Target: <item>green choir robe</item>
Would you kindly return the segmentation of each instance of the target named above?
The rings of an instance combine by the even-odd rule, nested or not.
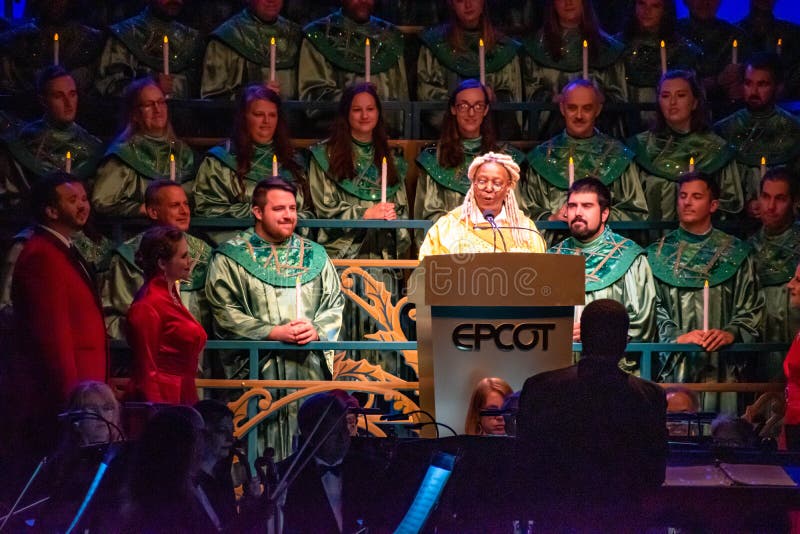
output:
[[[194,156],[191,148],[179,139],[172,139],[142,135],[133,135],[130,139],[123,141],[115,141],[108,149],[104,159],[97,171],[97,176],[92,193],[92,205],[97,212],[104,215],[127,217],[135,217],[144,215],[140,211],[145,199],[144,195],[148,184],[157,179],[170,179],[170,154],[175,154],[176,172],[176,181],[182,184],[188,195],[191,191],[191,181],[194,176]]]
[[[794,224],[784,231],[775,235],[767,234],[763,228],[757,233],[749,238],[748,242],[753,249],[753,259],[765,302],[763,326],[761,334],[763,342],[791,342],[800,328],[800,310],[791,306],[787,284],[794,276],[796,268],[800,260],[800,226]],[[782,377],[784,352],[765,354],[766,361],[762,362],[763,379],[768,380]]]
[[[368,37],[371,45],[371,82],[376,86],[378,95],[382,101],[409,101],[408,86],[403,55],[404,47],[403,36],[393,24],[372,16],[368,22],[360,24],[347,17],[339,10],[328,16],[310,23],[303,30],[305,38],[301,44],[298,71],[298,87],[299,99],[308,102],[338,102],[345,87],[364,81],[365,69],[365,42]],[[384,117],[388,126],[399,132],[402,125],[402,112],[388,112],[384,109]],[[309,112],[312,118],[332,117],[332,113]]]
[[[255,145],[251,170],[243,179],[244,191],[240,191],[240,186],[236,178],[237,166],[237,156],[229,150],[230,140],[223,146],[217,146],[208,151],[198,170],[194,185],[195,214],[200,217],[228,217],[246,219],[252,218],[252,194],[257,183],[261,180],[272,175],[273,144]],[[294,176],[278,161],[280,176],[297,187],[298,218],[313,218],[313,211],[305,208],[304,201],[311,200],[304,198],[302,184],[296,183]],[[212,232],[209,236],[217,245],[233,237],[232,232]]]
[[[104,96],[121,96],[126,86],[134,79],[145,76],[157,77],[158,73],[163,73],[163,38],[167,35],[169,42],[169,72],[173,77],[173,91],[170,97],[184,99],[195,97],[198,91],[200,63],[202,56],[203,41],[198,31],[175,21],[164,20],[152,13],[147,7],[141,14],[109,27],[111,35],[106,43],[101,56],[96,89]]]
[[[94,175],[102,152],[102,142],[83,128],[74,122],[67,125],[58,125],[50,123],[47,119],[41,119],[23,126],[19,131],[8,131],[0,143],[5,149],[0,160],[0,207],[7,208],[19,206],[21,200],[29,195],[32,184],[44,175],[55,170],[65,170],[66,152],[71,152],[72,164],[71,173],[84,180]]]
[[[800,94],[800,25],[788,21],[777,19],[769,12],[755,12],[751,7],[751,13],[735,25],[746,35],[749,48],[755,52],[767,52],[776,53],[778,49],[777,44],[779,39],[781,40],[780,57],[785,76],[784,93],[785,98],[796,99]]]
[[[573,157],[576,180],[589,176],[598,177],[610,190],[612,195],[611,220],[642,220],[646,218],[648,211],[644,193],[640,183],[639,170],[633,161],[634,153],[621,142],[595,130],[593,137],[582,139],[570,137],[566,131],[534,148],[528,155],[529,170],[526,178],[518,188],[521,208],[532,220],[546,220],[550,215],[559,211],[566,202],[569,185],[569,158]]]
[[[585,279],[586,304],[599,299],[610,299],[618,301],[625,306],[630,320],[629,335],[633,342],[656,342],[658,332],[656,318],[657,297],[654,279],[643,249],[634,242],[615,233],[607,227],[599,236],[588,242],[582,242],[572,237],[568,238],[549,249],[548,253],[585,256]]]
[[[650,245],[647,250],[648,259],[655,279],[657,294],[662,307],[657,308],[660,342],[675,342],[679,335],[698,329],[703,329],[703,289],[706,279],[709,284],[709,328],[725,330],[733,335],[735,342],[745,343],[759,341],[763,317],[764,303],[749,246],[735,237],[715,229],[704,235],[693,234],[679,228]],[[719,364],[717,353],[694,352],[677,354],[673,353],[663,362],[660,377],[663,381],[690,382],[717,381]],[[728,357],[723,379],[732,380],[738,370],[734,359],[744,357],[739,354]],[[713,398],[706,407],[713,407]],[[725,406],[735,411],[735,406]]]
[[[295,234],[282,244],[273,246],[259,237],[253,229],[248,229],[218,248],[211,259],[206,282],[206,291],[212,314],[214,334],[222,339],[264,340],[275,326],[286,324],[297,318],[296,301],[296,278],[301,277],[302,316],[313,324],[321,341],[336,341],[341,327],[344,301],[338,276],[323,247]],[[305,351],[282,351],[260,353],[259,364],[260,378],[270,380],[322,380],[330,378],[333,368],[332,350],[323,354]],[[292,438],[297,432],[296,415],[299,402],[294,402],[261,424],[265,431],[266,443],[275,448],[278,460],[291,454]],[[248,374],[248,356],[240,353],[230,354],[222,353],[220,358],[225,378],[246,378]],[[284,395],[279,391],[271,390],[274,401]]]
[[[294,100],[298,99],[297,82],[297,69],[302,30],[299,25],[282,17],[271,23],[263,22],[246,8],[225,22],[211,33],[205,55],[200,92],[201,98],[212,98],[235,99],[241,88],[252,83],[267,83],[270,78],[270,42],[273,37],[276,41],[276,79],[280,84],[280,91],[282,100]]]
[[[311,146],[312,157],[309,172],[309,183],[314,206],[318,217],[324,219],[362,219],[365,210],[381,201],[380,170],[373,163],[374,148],[371,143],[352,141],[356,178],[340,180],[330,174],[326,142]],[[332,258],[357,258],[390,259],[402,258],[410,246],[410,232],[406,229],[347,229],[319,228],[318,240]],[[397,184],[387,186],[387,202],[394,202],[398,219],[408,219],[409,211],[404,179],[407,168],[405,160],[395,155],[394,160],[398,175]]]
[[[695,159],[695,170],[713,176],[720,186],[719,210],[727,214],[736,214],[742,211],[744,200],[741,177],[734,160],[735,153],[725,140],[711,132],[681,134],[668,129],[662,132],[645,131],[629,139],[627,144],[635,153],[649,213],[649,221],[672,221],[677,219],[677,182],[683,174],[689,172],[690,158]]]
[[[67,21],[56,25],[42,25],[37,22],[30,22],[16,27],[0,35],[0,92],[15,94],[35,94],[37,73],[42,69],[54,63],[54,34],[59,33],[59,65],[63,66],[73,77],[79,90],[84,94],[88,93],[93,86],[104,38],[103,31],[72,21]]]
[[[424,30],[420,36],[421,46],[417,63],[417,100],[446,102],[451,92],[465,79],[479,79],[479,40],[482,36],[479,31],[463,31],[463,49],[454,49],[447,39],[448,24]],[[486,85],[492,88],[498,102],[522,102],[522,74],[518,52],[521,47],[520,43],[502,35],[492,49],[486,49],[485,60]],[[441,123],[441,113],[437,113],[431,121],[438,129]]]
[[[770,167],[795,163],[800,155],[800,119],[777,106],[767,111],[759,112],[752,112],[747,109],[743,109],[723,119],[714,125],[714,130],[730,144],[735,151],[737,164],[743,184],[743,191],[745,200],[757,199],[760,193],[760,165],[762,156],[766,159],[766,165]]]
[[[131,303],[144,282],[142,269],[135,263],[135,256],[144,233],[140,233],[117,247],[114,251],[107,275],[102,282],[100,291],[108,336],[113,339],[124,339],[126,331],[126,316]],[[203,327],[210,329],[210,314],[205,293],[205,281],[208,264],[211,256],[211,247],[200,239],[184,233],[188,246],[190,259],[192,267],[190,279],[181,282],[180,289],[181,301]]]

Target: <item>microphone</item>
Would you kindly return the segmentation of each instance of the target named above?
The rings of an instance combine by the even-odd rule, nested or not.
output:
[[[497,250],[496,241],[497,243],[497,236],[499,233],[503,246],[504,252],[508,252],[508,248],[503,235],[497,225],[495,219],[493,210],[485,210],[482,214],[486,221],[491,225],[493,232],[493,252]]]

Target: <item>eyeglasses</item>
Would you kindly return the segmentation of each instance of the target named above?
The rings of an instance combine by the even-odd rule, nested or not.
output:
[[[473,110],[477,113],[481,113],[488,108],[487,104],[483,102],[479,102],[474,104],[470,104],[464,102],[455,104],[456,112],[463,113],[467,113],[471,110]]]
[[[146,102],[139,105],[140,108],[147,110],[152,110],[157,107],[166,107],[167,103],[165,99],[155,100]]]
[[[499,191],[503,189],[507,185],[507,181],[491,181],[484,179],[476,179],[474,183],[475,187],[480,190],[485,190],[490,188],[495,191]]]

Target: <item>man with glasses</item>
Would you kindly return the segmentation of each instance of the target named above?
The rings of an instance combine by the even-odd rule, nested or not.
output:
[[[609,189],[615,201],[610,213],[610,220],[644,220],[647,216],[646,200],[640,183],[638,167],[633,162],[634,153],[619,141],[601,133],[595,129],[596,120],[602,110],[603,95],[593,82],[581,79],[571,82],[563,89],[559,108],[566,122],[566,128],[564,132],[539,145],[528,154],[530,169],[520,188],[520,196],[523,209],[528,216],[535,220],[567,221],[567,193],[572,181],[589,176],[597,177]],[[573,163],[570,173],[570,159]]]

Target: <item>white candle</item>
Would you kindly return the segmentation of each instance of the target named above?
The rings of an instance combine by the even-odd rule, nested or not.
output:
[[[660,44],[660,48],[661,70],[663,76],[667,71],[667,56],[666,52],[665,41],[661,40]]]
[[[381,167],[381,203],[387,203],[387,161],[386,157],[383,157]]]
[[[583,42],[582,58],[583,62],[583,79],[588,80],[589,78],[588,54],[588,43],[585,39]]]
[[[479,41],[479,77],[481,85],[485,85],[486,81],[485,70],[485,46],[482,37]]]
[[[176,181],[176,166],[174,154],[170,154],[170,180],[172,181]]]
[[[703,293],[703,330],[708,332],[709,328],[709,285],[707,279],[704,284]]]
[[[781,55],[782,51],[782,38],[778,38],[776,48],[776,53],[777,55]]]
[[[763,178],[767,171],[766,163],[766,159],[763,155],[761,158],[760,165],[760,177]]]
[[[736,65],[738,64],[738,41],[734,38],[732,45],[732,49],[731,64]]]
[[[53,37],[53,65],[59,66],[59,34],[55,33]]]
[[[694,157],[690,157],[689,166],[689,172],[694,172],[695,170],[695,161]]]
[[[573,186],[574,180],[574,176],[575,172],[574,165],[574,161],[572,156],[570,156],[569,159],[568,167],[569,187]]]
[[[72,166],[72,161],[71,152],[67,150],[66,154],[65,165],[65,172],[69,174],[70,172],[71,174]]]
[[[304,313],[302,301],[301,282],[301,277],[298,276],[296,279],[295,290],[295,297],[296,317],[298,320],[304,318]]]
[[[271,37],[270,44],[270,70],[269,79],[274,82],[276,78],[276,44],[275,37]]]
[[[370,42],[369,38],[366,38],[365,45],[365,81],[369,84],[371,78],[370,74],[371,68],[371,49]]]
[[[273,154],[272,163],[272,176],[278,176],[278,165],[277,156]]]
[[[163,41],[162,49],[163,61],[163,74],[169,75],[169,44],[168,37],[164,34]]]

